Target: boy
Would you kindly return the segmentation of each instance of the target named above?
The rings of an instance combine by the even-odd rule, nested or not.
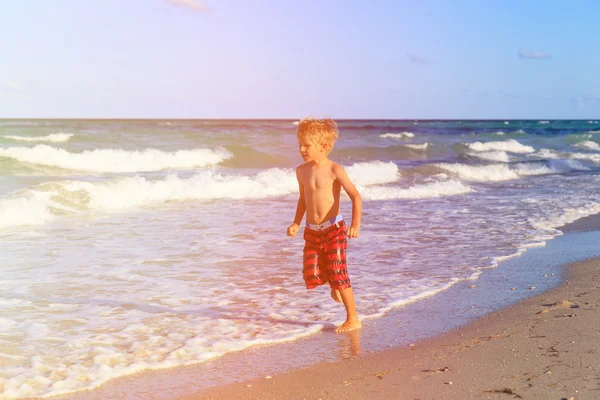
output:
[[[306,227],[304,231],[305,242],[303,264],[303,275],[307,289],[311,289],[328,282],[331,288],[331,297],[338,302],[343,302],[347,315],[346,321],[334,330],[338,333],[350,331],[361,328],[361,323],[357,316],[353,292],[347,272],[346,257],[346,235],[350,238],[358,238],[362,212],[362,198],[342,167],[328,158],[338,136],[337,124],[331,119],[321,120],[308,118],[299,122],[297,132],[300,153],[305,162],[296,169],[296,174],[299,185],[299,198],[293,224],[288,227],[287,236],[295,237],[304,214],[306,211]],[[346,226],[340,213],[340,195],[342,186],[352,201],[352,219],[350,228],[346,231]]]

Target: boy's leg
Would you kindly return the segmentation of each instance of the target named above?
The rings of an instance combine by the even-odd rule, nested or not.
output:
[[[334,230],[329,233],[328,243],[323,253],[323,259],[327,261],[327,265],[322,268],[327,271],[328,271],[330,283],[335,282],[335,285],[341,285],[345,286],[349,284],[349,278],[347,273],[346,260],[346,255],[347,241],[345,233],[345,223],[342,221]],[[334,289],[332,286],[331,291],[331,297],[337,302],[342,303],[343,300],[339,289]]]
[[[343,302],[340,291],[332,288],[331,291],[331,296],[336,302],[341,303]]]
[[[362,326],[357,314],[354,300],[354,296],[352,287],[348,287],[339,291],[339,292],[343,302],[346,309],[347,317],[346,321],[341,325],[335,329],[336,333],[346,332],[361,328]]]

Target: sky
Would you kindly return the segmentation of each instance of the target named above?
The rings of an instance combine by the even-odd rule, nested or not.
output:
[[[0,118],[301,118],[308,115],[355,119],[600,119],[600,1],[517,0],[389,0],[86,0],[0,0]]]

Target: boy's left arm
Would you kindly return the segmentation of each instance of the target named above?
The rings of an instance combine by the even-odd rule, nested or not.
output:
[[[358,238],[360,230],[360,226],[362,214],[362,199],[358,191],[348,176],[343,167],[336,163],[333,167],[333,172],[336,178],[352,201],[352,220],[350,228],[348,229],[347,236],[350,238]]]

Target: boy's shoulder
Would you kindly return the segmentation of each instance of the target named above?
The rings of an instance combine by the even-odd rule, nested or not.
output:
[[[334,169],[343,169],[343,167],[339,164],[336,162],[332,160],[331,161],[331,168]]]
[[[306,170],[304,169],[310,168],[310,162],[306,162],[308,163],[304,163],[296,167],[296,168],[297,173],[299,171]]]
[[[345,171],[344,167],[337,163],[333,161],[332,160],[331,169],[334,173],[336,173],[345,172]]]

